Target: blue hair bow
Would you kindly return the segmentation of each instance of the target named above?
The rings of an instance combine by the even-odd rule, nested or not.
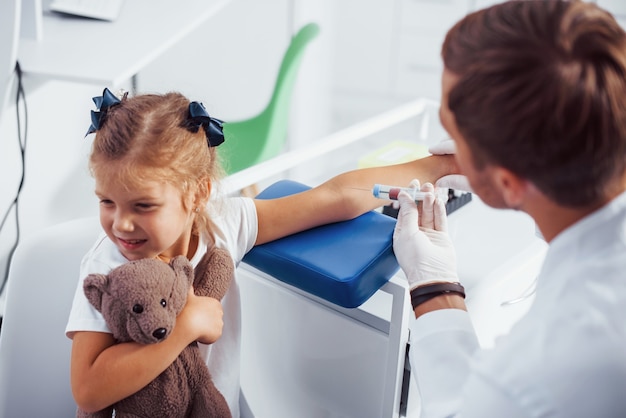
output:
[[[106,118],[109,109],[113,106],[120,104],[121,100],[116,96],[107,88],[105,88],[102,96],[93,97],[93,100],[98,110],[99,111],[91,111],[91,124],[85,136],[95,132],[100,129]],[[124,92],[123,99],[127,97],[128,92]]]
[[[189,104],[189,119],[186,126],[191,132],[197,132],[201,125],[204,129],[209,147],[218,146],[224,142],[223,123],[221,120],[211,117],[202,103],[194,101]]]

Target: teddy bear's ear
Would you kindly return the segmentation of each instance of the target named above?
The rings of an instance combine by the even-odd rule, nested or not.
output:
[[[188,285],[192,285],[194,276],[193,271],[193,266],[185,256],[177,256],[170,260],[170,265],[176,273],[177,275],[182,273],[188,280]]]
[[[102,296],[106,291],[108,284],[108,277],[103,274],[89,274],[85,279],[83,285],[84,292],[89,302],[99,311],[101,310],[102,300]]]
[[[174,307],[174,308],[178,314],[183,308],[186,302],[188,292],[193,282],[193,267],[190,261],[184,256],[177,256],[172,259],[169,264],[173,271],[174,275],[173,282],[173,286],[170,298],[170,302],[169,306]]]

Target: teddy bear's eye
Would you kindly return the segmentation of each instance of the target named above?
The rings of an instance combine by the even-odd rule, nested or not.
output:
[[[144,309],[142,305],[140,304],[135,304],[132,309],[134,313],[140,314],[141,313],[142,313]]]
[[[162,299],[160,303],[162,307],[166,307],[167,303],[165,299]]]

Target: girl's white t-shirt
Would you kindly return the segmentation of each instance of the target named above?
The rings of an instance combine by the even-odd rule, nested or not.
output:
[[[240,375],[241,308],[239,287],[236,277],[221,302],[224,312],[224,324],[222,336],[218,341],[210,345],[200,344],[200,349],[210,371],[216,386],[224,396],[234,417],[239,416]],[[233,197],[219,202],[217,211],[211,211],[211,236],[202,236],[196,252],[190,261],[195,267],[206,252],[209,245],[225,249],[229,252],[236,266],[255,243],[258,231],[257,216],[255,206],[251,198]],[[110,332],[103,317],[88,301],[83,290],[83,282],[87,275],[93,273],[107,274],[112,269],[128,261],[103,232],[81,262],[80,275],[66,329],[66,335],[71,339],[76,331]]]

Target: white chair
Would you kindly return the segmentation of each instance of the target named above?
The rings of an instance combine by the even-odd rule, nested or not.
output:
[[[76,407],[71,393],[69,375],[70,367],[71,341],[65,335],[64,331],[78,279],[81,258],[95,241],[100,227],[97,217],[89,217],[62,223],[45,229],[26,238],[17,248],[11,262],[6,292],[6,303],[0,338],[0,417],[14,418],[27,417],[75,417]]]

